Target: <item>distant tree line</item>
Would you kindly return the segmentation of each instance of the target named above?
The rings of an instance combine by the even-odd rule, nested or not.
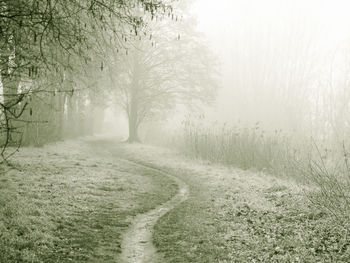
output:
[[[129,1],[117,0],[74,0],[70,1],[62,0],[0,0],[0,71],[1,75],[0,108],[0,155],[4,161],[13,153],[6,150],[9,146],[38,145],[68,137],[72,137],[92,133],[95,113],[104,107],[106,92],[114,86],[105,68],[111,64],[111,58],[121,53],[127,54],[127,43],[130,38],[141,37],[148,38],[145,29],[147,25],[144,18],[148,16],[150,21],[164,15],[172,16],[173,12],[172,1],[138,0]]]

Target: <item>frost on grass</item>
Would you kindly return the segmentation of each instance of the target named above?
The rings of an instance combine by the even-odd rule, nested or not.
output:
[[[260,172],[246,171],[220,165],[210,164],[204,161],[187,159],[179,154],[165,149],[134,144],[124,146],[125,155],[159,167],[177,175],[191,186],[191,196],[186,202],[163,217],[155,227],[154,240],[159,251],[165,254],[166,262],[348,262],[350,255],[350,245],[349,240],[342,226],[338,225],[329,214],[313,206],[306,197],[304,193],[310,190],[310,186],[302,186],[291,180],[270,176]]]
[[[115,262],[121,251],[120,245],[121,234],[129,225],[135,215],[151,209],[168,198],[174,189],[168,187],[169,183],[155,175],[150,176],[129,164],[105,152],[101,151],[85,140],[80,140],[53,144],[40,148],[23,148],[20,152],[12,161],[16,168],[0,174],[0,262],[83,262],[100,260],[104,262]]]

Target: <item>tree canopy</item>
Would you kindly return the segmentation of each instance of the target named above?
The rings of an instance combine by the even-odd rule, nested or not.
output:
[[[129,141],[138,140],[137,129],[142,122],[152,119],[163,117],[177,105],[181,104],[190,107],[197,107],[202,103],[208,103],[214,98],[216,85],[215,72],[216,61],[204,42],[200,34],[196,32],[194,23],[190,17],[182,17],[172,16],[172,19],[149,23],[149,27],[153,33],[148,38],[134,37],[128,44],[129,53],[119,57],[112,77],[115,84],[114,94],[125,112],[129,121]]]
[[[136,0],[132,1],[112,0],[20,0],[16,1],[8,0],[0,0],[0,70],[1,74],[0,111],[0,143],[2,157],[6,159],[5,148],[10,145],[18,145],[26,138],[30,141],[29,131],[40,125],[40,130],[55,130],[50,132],[46,131],[51,138],[47,140],[59,139],[62,135],[63,120],[70,117],[70,111],[79,106],[86,109],[86,102],[93,93],[85,91],[89,88],[99,90],[91,81],[87,86],[87,76],[97,76],[104,71],[107,59],[110,54],[111,46],[115,50],[123,50],[128,39],[143,30],[147,26],[143,18],[147,16],[153,19],[159,16],[169,15],[173,13],[172,1]],[[57,117],[57,124],[46,125],[48,112]]]

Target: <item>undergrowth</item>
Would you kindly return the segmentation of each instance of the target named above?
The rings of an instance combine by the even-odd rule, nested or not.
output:
[[[266,171],[277,174],[290,174],[294,172],[294,169],[292,161],[299,158],[300,150],[297,145],[292,143],[292,137],[285,134],[280,130],[276,130],[272,132],[266,132],[259,127],[259,123],[256,123],[254,127],[248,128],[243,128],[236,126],[229,127],[225,124],[221,126],[214,125],[210,126],[204,126],[198,123],[187,121],[184,126],[184,130],[183,147],[186,152],[198,158],[206,159],[215,162],[235,166],[244,169],[248,169],[253,168],[262,171]]]
[[[349,153],[345,143],[317,141],[312,138],[308,138],[285,133],[280,130],[270,132],[262,130],[257,123],[251,128],[225,125],[213,125],[209,126],[200,121],[185,121],[184,126],[183,137],[172,144],[191,156],[217,163],[238,167],[244,169],[251,169],[265,172],[271,174],[295,179],[299,182],[310,185],[313,190],[305,194],[316,207],[329,213],[335,218],[339,225],[345,229],[345,236],[350,229],[349,225],[350,219],[350,174]]]

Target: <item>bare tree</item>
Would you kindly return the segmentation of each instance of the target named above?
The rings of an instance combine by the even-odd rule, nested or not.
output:
[[[215,78],[216,71],[215,67],[216,61],[204,44],[200,35],[194,30],[193,21],[186,19],[182,21],[177,17],[172,16],[173,20],[178,20],[178,22],[164,20],[160,22],[148,24],[152,33],[147,37],[135,37],[129,44],[128,52],[117,62],[118,66],[112,75],[116,84],[115,94],[119,103],[125,111],[129,124],[129,142],[139,141],[138,128],[142,122],[151,119],[163,117],[172,109],[179,104],[195,107],[204,102],[208,102],[214,98],[216,85]]]
[[[98,64],[103,63],[105,48],[102,44],[108,40],[111,45],[122,48],[126,39],[144,25],[143,17],[134,11],[140,9],[152,16],[172,12],[172,7],[162,1],[151,1],[137,0],[133,1],[103,0],[93,0],[89,1],[81,0],[72,1],[58,0],[20,0],[16,1],[8,0],[0,0],[0,70],[2,90],[0,104],[0,142],[2,159],[6,159],[5,148],[11,144],[18,145],[22,141],[20,136],[11,136],[20,132],[16,124],[19,120],[23,123],[32,123],[28,118],[33,115],[34,109],[40,101],[59,112],[57,119],[62,123],[64,109],[67,98],[66,92],[73,94],[75,80],[86,74],[86,70],[81,70],[83,64],[93,63]],[[67,81],[67,75],[74,76]],[[132,29],[132,34],[127,32]],[[21,120],[21,116],[27,117]],[[39,108],[34,112],[39,112]],[[57,138],[61,137],[58,133]]]

